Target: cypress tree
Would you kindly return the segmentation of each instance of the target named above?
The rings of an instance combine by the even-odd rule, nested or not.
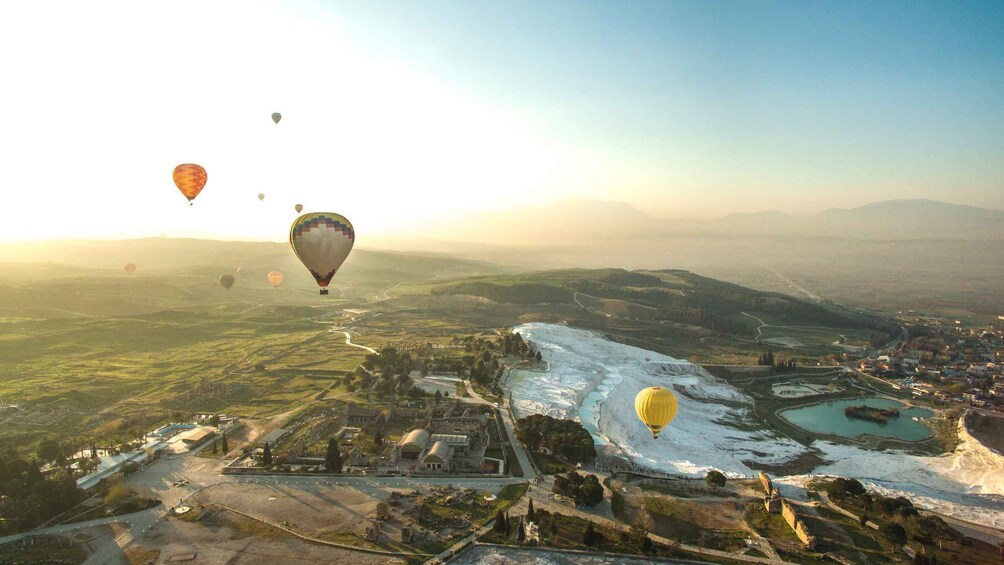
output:
[[[338,473],[342,471],[343,463],[339,447],[334,437],[329,438],[326,455],[326,462],[329,472],[333,472]]]
[[[272,455],[269,443],[267,441],[264,445],[263,454],[263,464],[266,466],[270,466],[272,463]]]
[[[221,445],[222,443],[222,452],[225,454],[229,451],[226,433],[224,432],[223,431]]]
[[[527,511],[526,518],[528,522],[535,522],[535,513],[532,498],[528,501],[528,507]]]

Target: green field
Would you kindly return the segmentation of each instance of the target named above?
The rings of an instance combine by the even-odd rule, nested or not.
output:
[[[761,293],[680,271],[567,270],[512,274],[499,267],[447,258],[357,250],[339,274],[330,297],[319,297],[312,281],[281,244],[152,239],[120,242],[72,242],[65,245],[0,246],[0,260],[37,261],[6,264],[0,286],[0,423],[0,443],[28,452],[45,436],[76,445],[122,443],[166,422],[189,419],[194,412],[224,412],[252,418],[274,415],[322,401],[367,401],[365,390],[347,391],[340,378],[361,363],[368,351],[345,343],[345,331],[355,344],[378,349],[391,345],[403,351],[428,346],[451,346],[461,336],[492,334],[496,329],[533,321],[560,323],[601,331],[622,342],[697,361],[752,363],[764,348],[753,340],[757,322],[740,313],[748,310],[789,325],[834,324],[843,335],[861,337],[880,321],[830,306],[824,307],[777,295]],[[264,273],[276,267],[288,272],[285,283],[274,291],[264,279]],[[220,273],[234,272],[238,265],[242,271],[233,288],[225,291],[217,282]],[[439,348],[436,356],[464,357],[464,349]],[[120,269],[126,259],[140,267],[131,278]]]

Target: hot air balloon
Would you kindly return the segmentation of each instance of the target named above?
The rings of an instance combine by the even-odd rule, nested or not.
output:
[[[280,113],[276,112],[277,113],[273,113],[271,117],[275,124],[278,124],[282,117]]]
[[[219,279],[220,284],[227,290],[232,287],[235,281],[235,276],[227,274],[226,275],[222,275]]]
[[[190,205],[206,184],[208,176],[206,170],[198,164],[180,164],[173,170],[173,180],[178,188],[186,198],[190,201]]]
[[[127,263],[124,267],[125,271],[130,275],[132,275],[136,269],[136,265],[135,264],[130,262],[131,263]]]
[[[294,207],[297,213],[301,213],[303,209],[303,205],[301,204],[296,204]]]
[[[335,213],[321,212],[303,214],[293,222],[290,232],[290,243],[297,256],[314,277],[321,289],[319,294],[328,295],[327,286],[352,249],[355,235],[352,225],[345,217]]]
[[[654,439],[658,438],[659,433],[671,422],[677,413],[678,403],[674,394],[665,388],[659,387],[648,387],[639,392],[635,400],[636,413],[641,421],[651,430]]]
[[[263,193],[259,193],[258,195],[258,199],[262,202],[265,196]]]
[[[269,282],[276,288],[282,283],[284,277],[282,273],[278,271],[273,271],[268,273],[267,277]]]

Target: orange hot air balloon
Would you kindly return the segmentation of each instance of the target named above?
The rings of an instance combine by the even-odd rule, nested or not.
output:
[[[127,263],[124,267],[125,271],[130,275],[132,275],[136,269],[136,265],[135,264],[130,262],[131,263]]]
[[[297,213],[298,213],[302,212],[303,208],[303,205],[301,204],[296,204],[294,207]]]
[[[178,165],[173,172],[173,179],[180,192],[190,201],[190,205],[206,184],[208,176],[206,170],[199,165],[190,163]]]
[[[276,288],[281,284],[284,278],[282,273],[278,271],[273,271],[268,273],[267,277],[269,282]]]

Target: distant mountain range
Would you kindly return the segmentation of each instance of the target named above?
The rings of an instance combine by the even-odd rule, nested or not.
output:
[[[585,200],[560,201],[548,206],[479,214],[442,227],[439,237],[445,240],[511,245],[541,245],[565,247],[627,239],[658,239],[688,235],[719,236],[840,237],[858,239],[897,240],[938,239],[1004,239],[1004,211],[918,199],[882,201],[850,209],[829,209],[805,218],[776,211],[734,214],[711,220],[679,220],[654,218],[624,202]]]

